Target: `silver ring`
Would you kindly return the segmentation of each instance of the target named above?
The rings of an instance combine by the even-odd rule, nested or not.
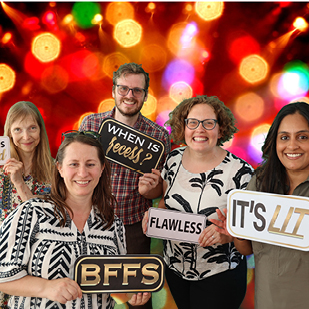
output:
[[[212,236],[213,240],[215,238],[213,234]]]

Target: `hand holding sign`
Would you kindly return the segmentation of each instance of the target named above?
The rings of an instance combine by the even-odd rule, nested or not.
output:
[[[10,140],[8,136],[1,136],[0,139],[0,165],[4,165],[6,162],[10,157]]]

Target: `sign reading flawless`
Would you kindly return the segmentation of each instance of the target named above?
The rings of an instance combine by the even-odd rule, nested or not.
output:
[[[80,286],[83,293],[114,293],[147,292],[153,292],[158,291],[164,286],[164,262],[162,257],[158,255],[129,255],[105,256],[80,256],[75,263],[75,270],[74,279]]]
[[[146,236],[151,237],[165,239],[169,239],[179,241],[185,241],[194,243],[198,243],[199,236],[206,226],[206,221],[207,217],[204,215],[183,212],[151,207],[148,214],[148,224]]]
[[[120,122],[112,118],[107,118],[102,121],[98,134],[99,132],[101,136],[100,141],[105,151],[106,157],[110,160],[135,171],[141,174],[147,173],[151,173],[151,170],[156,168],[164,152],[164,144],[150,136],[140,132],[135,129]]]
[[[228,203],[227,228],[230,234],[238,238],[242,238],[305,251],[309,251],[309,198],[305,197],[289,195],[281,195],[251,191],[233,190],[228,194]]]

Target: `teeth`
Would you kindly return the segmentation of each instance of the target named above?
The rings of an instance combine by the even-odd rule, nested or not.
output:
[[[127,104],[132,105],[136,103],[133,101],[125,101],[124,99],[124,103]]]
[[[285,154],[289,157],[292,157],[293,158],[301,156],[301,154]]]
[[[77,184],[86,184],[90,181],[76,181]]]
[[[209,139],[207,138],[203,138],[195,137],[194,140],[197,141],[206,141]]]

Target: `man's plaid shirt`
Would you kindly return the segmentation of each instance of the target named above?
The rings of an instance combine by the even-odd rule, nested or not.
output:
[[[152,206],[152,200],[147,199],[140,195],[138,191],[138,182],[141,175],[133,170],[126,168],[116,163],[109,161],[111,168],[111,176],[113,192],[117,200],[118,204],[115,212],[119,218],[123,221],[124,225],[133,224],[142,220],[145,211]],[[158,165],[157,169],[161,171],[167,155],[170,151],[170,139],[167,130],[143,116],[140,113],[138,119],[134,126],[134,128],[162,142],[165,146],[165,151]],[[85,131],[89,130],[98,132],[102,121],[108,117],[114,117],[115,107],[114,110],[103,113],[92,114],[85,117],[83,120],[79,129],[81,131]]]

